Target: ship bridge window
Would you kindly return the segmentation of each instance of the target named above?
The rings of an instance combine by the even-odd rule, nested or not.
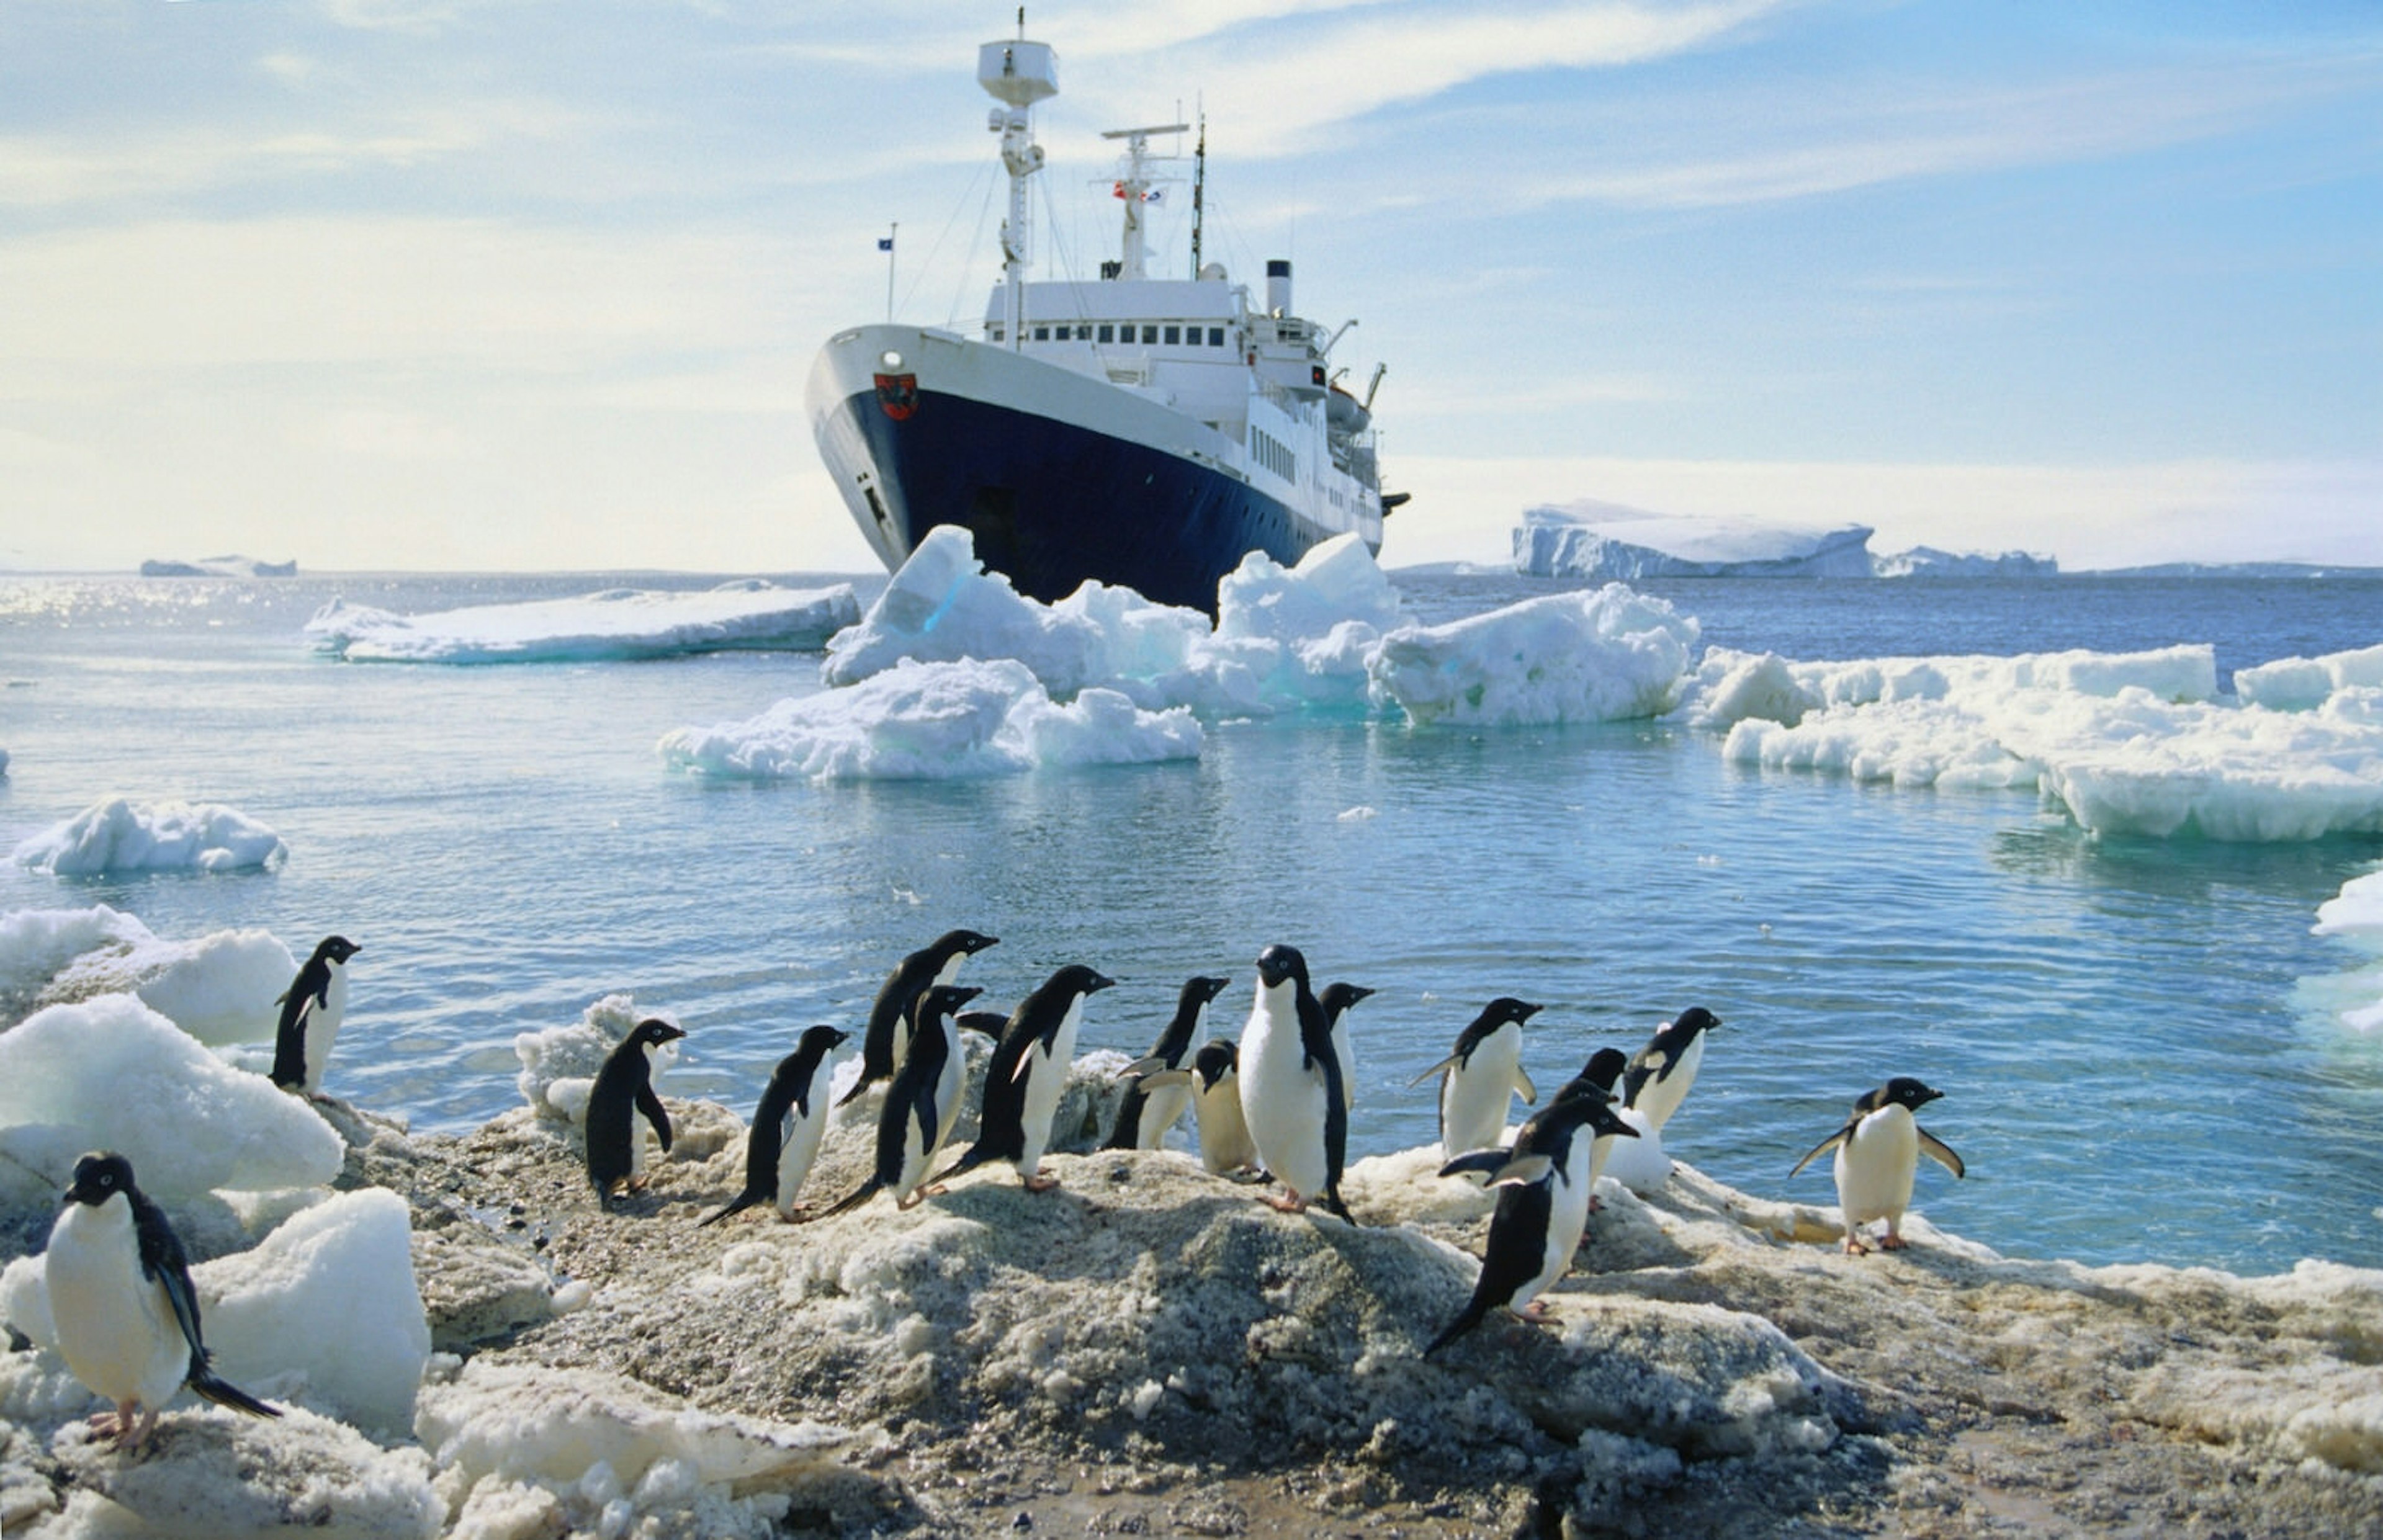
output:
[[[1170,325],[1164,327],[1164,342],[1167,345],[1179,345],[1181,339],[1181,327],[1178,325]]]
[[[1225,335],[1222,327],[1209,327],[1207,331],[1207,346],[1220,348],[1225,345]]]
[[[1097,341],[1101,343],[1111,343],[1114,339],[1115,326],[1111,324],[1101,324],[1097,329]]]
[[[992,340],[998,341],[1005,340],[1005,328],[1000,326],[993,326],[990,333]]]
[[[1050,337],[1050,326],[1039,326],[1034,328],[1033,337],[1035,340],[1048,340]]]
[[[1154,325],[1145,325],[1141,327],[1141,342],[1145,345],[1155,345],[1158,341],[1158,327]]]

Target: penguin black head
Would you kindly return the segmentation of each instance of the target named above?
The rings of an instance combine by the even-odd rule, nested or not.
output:
[[[1194,1005],[1204,1004],[1214,1000],[1231,982],[1228,976],[1193,976],[1186,981],[1182,992],[1183,1003]]]
[[[1050,981],[1063,990],[1080,994],[1088,994],[1114,986],[1117,981],[1085,965],[1069,963],[1056,970]]]
[[[1238,1046],[1230,1040],[1212,1039],[1193,1055],[1192,1066],[1204,1090],[1212,1090],[1226,1075],[1236,1071]]]
[[[954,955],[971,955],[998,943],[996,938],[964,929],[957,929],[946,932],[934,942],[932,950],[948,956]]]
[[[1691,1039],[1698,1032],[1710,1030],[1722,1025],[1722,1020],[1701,1006],[1692,1006],[1684,1012],[1670,1024],[1673,1035],[1684,1039]]]
[[[1628,1055],[1619,1049],[1608,1047],[1597,1051],[1586,1063],[1578,1078],[1589,1086],[1603,1090],[1610,1100],[1614,1091],[1614,1088],[1627,1066]]]
[[[1276,943],[1267,946],[1259,955],[1256,965],[1261,986],[1269,989],[1294,980],[1304,989],[1309,978],[1305,960],[1299,950],[1287,944]]]
[[[1520,1025],[1543,1009],[1543,1005],[1525,1002],[1513,997],[1499,997],[1491,1001],[1484,1009],[1482,1015],[1484,1020],[1500,1024],[1510,1022]]]
[[[112,1152],[94,1152],[79,1158],[74,1170],[73,1182],[65,1194],[65,1201],[99,1205],[119,1193],[128,1193],[135,1190],[132,1168],[126,1157]]]
[[[1342,982],[1336,982],[1327,987],[1318,999],[1328,1017],[1337,1017],[1347,1010],[1377,992],[1373,988]]]
[[[1898,1104],[1914,1112],[1930,1102],[1942,1098],[1944,1094],[1912,1077],[1895,1077],[1883,1088],[1879,1105]]]
[[[353,955],[361,951],[361,946],[340,935],[334,934],[322,940],[315,950],[315,956],[342,966]]]
[[[984,992],[980,986],[938,985],[922,992],[914,1003],[915,1020],[920,1022],[952,1012]]]
[[[825,1025],[815,1025],[806,1029],[797,1041],[795,1056],[814,1066],[849,1041],[851,1033]]]
[[[650,1017],[639,1022],[625,1041],[640,1047],[650,1049],[686,1036],[683,1029],[660,1018]]]

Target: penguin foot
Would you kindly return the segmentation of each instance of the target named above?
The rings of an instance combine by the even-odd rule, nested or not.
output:
[[[1844,1244],[1845,1254],[1855,1256],[1863,1256],[1869,1254],[1870,1248],[1854,1234],[1849,1231]]]
[[[1907,1249],[1909,1242],[1896,1233],[1889,1231],[1879,1241],[1880,1250],[1892,1251]]]
[[[1283,1196],[1263,1195],[1261,1201],[1273,1209],[1285,1214],[1303,1214],[1307,1207],[1307,1201],[1295,1192],[1287,1192]]]
[[[1600,1197],[1592,1194],[1588,1200],[1587,1212],[1593,1214],[1602,1212],[1605,1206]]]
[[[1542,1300],[1535,1299],[1515,1312],[1519,1319],[1525,1323],[1535,1326],[1550,1326],[1557,1323],[1549,1306]]]
[[[1039,1173],[1021,1178],[1024,1189],[1030,1192],[1044,1192],[1056,1188],[1060,1185],[1057,1177],[1044,1176]]]

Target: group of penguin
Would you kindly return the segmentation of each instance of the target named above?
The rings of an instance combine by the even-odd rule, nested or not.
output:
[[[1040,1169],[1088,998],[1117,981],[1080,963],[1062,966],[1007,1015],[962,1009],[982,991],[954,982],[960,966],[996,938],[956,929],[902,960],[877,992],[865,1027],[860,1073],[838,1107],[884,1081],[871,1173],[858,1188],[808,1219],[850,1212],[886,1190],[907,1210],[979,1164],[1006,1160],[1030,1191],[1057,1185]],[[1606,1047],[1500,1145],[1510,1096],[1537,1097],[1520,1062],[1521,1027],[1540,1006],[1500,996],[1463,1030],[1451,1053],[1414,1080],[1438,1078],[1444,1177],[1464,1177],[1498,1189],[1477,1284],[1464,1309],[1424,1350],[1433,1355],[1501,1307],[1534,1324],[1549,1318],[1540,1296],[1571,1267],[1612,1140],[1658,1130],[1688,1093],[1716,1016],[1696,1006],[1665,1024],[1635,1057]],[[1191,1046],[1227,978],[1192,976],[1151,1053],[1128,1067],[1129,1090],[1105,1148],[1154,1148],[1189,1105],[1195,1111],[1204,1167],[1222,1176],[1253,1171],[1284,1188],[1271,1205],[1296,1214],[1314,1202],[1350,1221],[1340,1189],[1354,1086],[1346,1013],[1373,991],[1338,982],[1317,994],[1300,950],[1274,943],[1258,955],[1255,998],[1241,1038]],[[79,1159],[44,1256],[52,1318],[68,1370],[114,1408],[91,1419],[93,1431],[137,1453],[179,1388],[255,1416],[281,1414],[213,1373],[185,1252],[162,1210],[140,1189],[123,1155],[97,1151]],[[1920,1153],[1964,1176],[1960,1158],[1914,1121],[1913,1113],[1943,1093],[1901,1076],[1858,1100],[1845,1125],[1799,1160],[1790,1176],[1832,1151],[1848,1253],[1866,1252],[1859,1226],[1884,1219],[1883,1249],[1896,1250]],[[811,1026],[772,1072],[750,1126],[744,1188],[702,1226],[768,1202],[789,1221],[827,1127],[832,1062],[849,1033]],[[648,1017],[605,1057],[586,1104],[586,1160],[600,1205],[645,1182],[641,1115],[667,1154],[673,1127],[654,1086],[657,1053],[685,1035],[676,1025]],[[346,965],[362,948],[338,934],[320,942],[280,1000],[272,1081],[316,1101],[347,1002]],[[932,1170],[958,1117],[965,1077],[962,1029],[993,1038],[976,1140],[940,1171]]]

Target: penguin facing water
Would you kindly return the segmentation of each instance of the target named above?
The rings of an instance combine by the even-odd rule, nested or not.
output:
[[[1082,964],[1065,965],[1022,1001],[1003,1029],[988,1065],[977,1140],[957,1161],[932,1179],[939,1185],[994,1159],[1012,1162],[1028,1191],[1045,1191],[1057,1185],[1056,1177],[1043,1177],[1039,1166],[1074,1050],[1085,998],[1117,982]]]
[[[1347,1142],[1348,1103],[1327,1016],[1310,986],[1306,961],[1295,947],[1274,943],[1260,953],[1254,1003],[1237,1052],[1240,1100],[1246,1125],[1261,1163],[1288,1189],[1285,1198],[1266,1201],[1285,1213],[1303,1212],[1308,1202],[1320,1198],[1327,1210],[1345,1220],[1351,1219],[1339,1189]]]
[[[783,1219],[793,1220],[797,1194],[811,1167],[829,1120],[828,1094],[834,1050],[849,1040],[849,1034],[821,1024],[806,1029],[795,1051],[779,1061],[759,1100],[747,1138],[746,1186],[734,1201],[700,1222],[698,1227],[718,1222],[756,1204],[772,1201]]]
[[[299,970],[290,987],[275,1003],[280,1006],[276,1037],[276,1053],[269,1078],[278,1087],[314,1098],[319,1098],[325,1071],[344,1016],[348,995],[345,965],[362,947],[336,933],[323,939]]]
[[[1352,1111],[1356,1093],[1356,1078],[1352,1049],[1347,1017],[1352,1007],[1378,992],[1372,988],[1337,981],[1326,987],[1318,997],[1330,1034],[1341,1078],[1344,1106]]]
[[[1616,1100],[1615,1087],[1627,1066],[1627,1056],[1619,1050],[1610,1047],[1598,1050],[1586,1063],[1581,1073],[1558,1090],[1549,1105],[1577,1096],[1594,1095],[1610,1103]],[[1590,1213],[1599,1212],[1603,1206],[1595,1190],[1617,1135],[1600,1133],[1592,1143],[1587,1179],[1591,1193],[1588,1205]],[[1636,1137],[1635,1128],[1626,1137]]]
[[[1539,1296],[1560,1279],[1572,1263],[1586,1226],[1591,1194],[1588,1169],[1591,1147],[1597,1140],[1636,1136],[1618,1117],[1606,1098],[1594,1092],[1558,1100],[1525,1122],[1511,1149],[1479,1150],[1448,1163],[1441,1176],[1480,1173],[1501,1189],[1489,1224],[1481,1269],[1473,1293],[1463,1312],[1423,1350],[1426,1358],[1478,1324],[1491,1310],[1504,1305],[1533,1324],[1550,1318]]]
[[[1723,1024],[1708,1010],[1695,1005],[1658,1029],[1644,1049],[1631,1059],[1622,1079],[1623,1105],[1639,1113],[1658,1134],[1684,1100],[1694,1082],[1702,1060],[1707,1033]]]
[[[1193,1095],[1188,1079],[1172,1080],[1154,1088],[1146,1077],[1184,1068],[1191,1056],[1192,1042],[1203,1026],[1209,1004],[1229,981],[1223,976],[1194,976],[1183,984],[1174,1014],[1147,1055],[1129,1066],[1124,1074],[1130,1078],[1116,1125],[1102,1148],[1105,1150],[1155,1149],[1191,1104]]]
[[[1497,1144],[1503,1130],[1510,1097],[1519,1091],[1526,1103],[1536,1103],[1537,1092],[1519,1062],[1523,1025],[1543,1007],[1509,996],[1491,1000],[1457,1038],[1452,1054],[1415,1077],[1410,1089],[1436,1076],[1443,1077],[1439,1098],[1441,1141],[1445,1161]]]
[[[955,929],[905,957],[889,974],[874,1000],[864,1029],[861,1073],[836,1105],[850,1104],[870,1086],[893,1077],[907,1053],[911,1010],[919,995],[929,987],[953,984],[960,966],[972,955],[996,944],[998,939],[964,929]]]
[[[924,1177],[957,1117],[966,1074],[956,1009],[982,992],[979,988],[936,985],[924,990],[911,1002],[908,1048],[880,1110],[872,1174],[857,1190],[811,1218],[825,1218],[856,1209],[881,1190],[893,1190],[899,1208],[907,1210],[922,1200]]]
[[[117,1448],[136,1453],[148,1442],[163,1407],[184,1384],[206,1400],[254,1415],[278,1418],[280,1411],[215,1375],[203,1340],[199,1305],[184,1250],[163,1212],[136,1186],[130,1163],[117,1153],[95,1151],[80,1158],[42,1260],[49,1307],[61,1355],[75,1376],[115,1408],[90,1420],[93,1432],[111,1436]]]
[[[1807,1153],[1789,1173],[1791,1178],[1821,1154],[1835,1150],[1834,1170],[1846,1233],[1843,1250],[1849,1255],[1868,1254],[1858,1227],[1877,1218],[1886,1221],[1880,1249],[1895,1251],[1908,1245],[1899,1235],[1900,1219],[1908,1206],[1920,1154],[1926,1153],[1959,1178],[1966,1175],[1961,1158],[1916,1122],[1914,1113],[1944,1094],[1911,1077],[1897,1077],[1858,1099],[1845,1126]]]
[[[669,1117],[654,1088],[658,1051],[685,1036],[682,1029],[659,1018],[647,1018],[611,1050],[596,1077],[586,1109],[586,1155],[590,1177],[602,1208],[609,1209],[617,1191],[641,1189],[646,1184],[643,1144],[634,1121],[641,1114],[651,1127],[663,1154],[672,1149],[673,1130]]]

